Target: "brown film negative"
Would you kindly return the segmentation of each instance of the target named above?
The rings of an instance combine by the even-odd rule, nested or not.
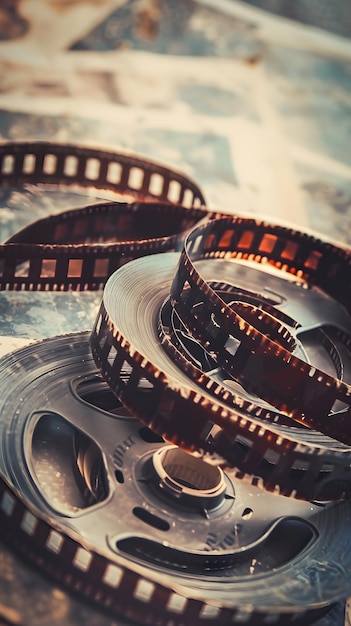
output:
[[[0,146],[0,187],[7,187],[38,183],[59,186],[75,186],[107,190],[129,198],[130,202],[105,202],[49,216],[27,226],[0,246],[0,290],[92,290],[101,288],[110,274],[132,258],[179,247],[183,234],[208,214],[202,207],[204,198],[198,186],[185,175],[140,157],[74,146],[39,142],[28,143],[6,144]]]
[[[339,378],[333,377],[295,356],[286,344],[288,335],[285,325],[271,315],[259,310],[253,305],[233,304],[229,307],[202,278],[196,269],[196,261],[202,258],[229,258],[244,259],[260,264],[268,264],[302,280],[307,288],[309,284],[317,287],[342,304],[349,314],[351,299],[351,257],[350,252],[307,235],[261,222],[239,218],[228,218],[210,222],[202,227],[193,230],[186,241],[171,291],[172,303],[186,327],[214,355],[218,364],[243,384],[245,388],[269,402],[279,410],[301,422],[349,445],[351,441],[350,410],[351,398],[351,386]],[[351,336],[341,328],[336,328],[335,332],[349,352],[351,344]],[[342,403],[342,408],[330,414],[337,400]],[[203,303],[201,309],[196,305]]]
[[[49,142],[36,142],[8,142],[0,145],[0,170],[2,187],[15,187],[30,183],[39,183],[85,187],[108,190],[112,192],[135,197],[141,200],[154,200],[188,206],[201,206],[205,204],[203,195],[197,184],[187,176],[156,162],[123,152]]]
[[[154,202],[114,203],[109,202],[72,210],[42,219],[24,228],[0,247],[0,290],[7,290],[51,291],[70,290],[96,290],[102,288],[109,276],[119,267],[133,258],[179,248],[185,232],[207,214],[204,210]]]
[[[150,580],[127,567],[124,563],[119,565],[80,542],[78,538],[56,530],[49,521],[43,519],[11,489],[0,476],[0,517],[2,525],[3,538],[10,542],[14,549],[51,578],[113,615],[134,621],[140,624],[156,624],[160,626],[168,626],[171,622],[175,626],[201,626],[218,623],[228,625],[245,623],[249,626],[258,626],[266,624],[269,617],[276,626],[284,626],[291,623],[297,626],[309,626],[331,610],[329,605],[313,608],[301,607],[300,611],[282,611],[278,613],[267,607],[261,610],[248,607],[244,610],[238,605],[234,607],[211,604],[203,600],[186,596],[162,584],[162,575],[158,582]]]

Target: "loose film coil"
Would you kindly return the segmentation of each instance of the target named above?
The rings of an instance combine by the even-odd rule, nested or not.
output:
[[[349,448],[331,437],[344,440],[344,413],[348,413],[347,382],[349,376],[349,287],[342,289],[344,278],[349,276],[349,252],[300,233],[245,218],[207,221],[215,216],[203,210],[204,197],[196,185],[186,177],[136,157],[39,142],[1,145],[0,185],[6,187],[26,184],[76,185],[112,191],[128,201],[106,202],[38,220],[12,237],[1,248],[1,289],[27,290],[99,289],[117,267],[107,285],[100,312],[90,338],[94,359],[104,378],[129,411],[152,429],[147,441],[140,436],[138,423],[122,408],[96,406],[93,410],[94,437],[84,424],[65,412],[65,402],[53,393],[49,406],[44,403],[40,385],[51,389],[50,380],[70,386],[69,398],[78,390],[72,386],[83,366],[87,367],[87,390],[80,399],[84,401],[104,382],[90,368],[91,357],[85,336],[52,339],[2,361],[0,371],[5,391],[15,382],[13,377],[28,370],[16,410],[9,399],[4,402],[11,428],[17,430],[17,445],[9,433],[4,444],[0,510],[9,539],[34,562],[72,588],[75,588],[114,612],[146,623],[201,624],[218,619],[222,623],[310,623],[334,602],[350,593],[346,572],[349,570],[342,538],[334,536],[349,521],[349,504],[325,505],[325,501],[350,498]],[[57,426],[68,434],[76,484],[87,508],[104,511],[112,477],[114,488],[126,484],[126,471],[133,485],[146,484],[140,488],[144,500],[132,506],[132,519],[157,535],[149,543],[145,537],[119,538],[117,551],[91,537],[88,541],[83,528],[63,520],[68,511],[56,507],[52,494],[48,497],[41,479],[32,481],[35,473],[26,447],[35,440],[41,451]],[[309,412],[305,421],[305,406],[280,396],[281,385],[264,385],[260,377],[251,384],[250,372],[258,372],[259,358],[267,359],[265,349],[279,374],[287,352],[296,369],[301,362],[303,383],[307,378],[327,386],[334,404],[333,425],[328,428],[325,410],[321,422]],[[257,507],[256,494],[283,504],[287,522],[271,519],[255,543],[246,527],[244,550],[238,549],[237,538],[224,534],[219,549],[214,538],[233,500],[235,506],[249,496]],[[168,522],[159,514],[168,507],[197,514],[213,526],[204,550],[182,545],[177,535],[169,551],[160,539]],[[296,554],[285,554],[285,561],[270,560],[272,569],[277,568],[278,597],[268,595],[253,548],[264,549],[260,557],[283,542],[288,544],[286,532],[295,532],[299,543]],[[123,431],[122,423],[134,424],[136,436],[152,447],[145,466],[125,457],[135,434],[129,431],[121,444],[109,453],[110,445],[99,440],[96,433],[109,413],[107,430],[111,441]],[[268,274],[251,268],[252,261],[262,270],[265,264],[294,278],[294,285],[265,291],[260,288],[261,279],[269,282]],[[204,217],[208,223],[189,234],[182,256],[165,251],[178,249],[185,233]],[[206,452],[206,463],[196,455],[188,455],[151,434],[157,432],[170,442],[191,451]],[[32,413],[20,400],[29,389],[34,391]],[[310,505],[267,493],[271,492],[318,501]],[[303,425],[290,424],[291,418],[322,428],[324,434]],[[241,520],[250,518],[255,508],[247,506],[241,510]],[[288,568],[297,568],[304,585],[297,584]],[[245,353],[246,370],[231,366]],[[316,551],[321,551],[325,573],[321,574]],[[304,326],[299,321],[299,310],[309,312]],[[311,364],[316,353],[318,367]],[[193,578],[200,575],[201,586]]]
[[[115,202],[103,202],[43,218],[25,227],[0,246],[0,290],[92,290],[101,288],[113,271],[133,258],[177,248],[185,232],[208,214],[203,207],[205,200],[199,187],[186,175],[138,156],[75,146],[42,142],[10,143],[0,145],[0,186],[4,188],[38,184],[57,187],[102,190],[115,195]]]
[[[295,231],[257,221],[238,218],[227,218],[222,220],[213,221],[192,231],[186,241],[171,291],[172,303],[184,323],[212,354],[218,364],[244,384],[247,389],[255,393],[289,415],[349,445],[351,441],[350,419],[351,386],[342,380],[342,367],[338,368],[340,377],[335,378],[295,356],[287,339],[292,336],[281,321],[250,304],[246,304],[244,308],[234,302],[229,307],[204,280],[193,265],[197,259],[214,257],[247,259],[259,264],[267,263],[302,280],[306,289],[310,285],[320,288],[329,296],[341,303],[350,314],[351,303],[351,257],[350,252]],[[350,353],[351,341],[350,331],[329,322],[325,323]],[[343,404],[342,408],[330,414],[337,400]],[[199,309],[198,304],[203,302],[204,306]]]
[[[205,204],[203,195],[197,184],[184,174],[158,163],[134,154],[81,146],[49,142],[9,142],[0,144],[1,187],[16,187],[31,183],[40,183],[73,186],[106,190],[144,200],[167,202],[189,206],[200,206]]]

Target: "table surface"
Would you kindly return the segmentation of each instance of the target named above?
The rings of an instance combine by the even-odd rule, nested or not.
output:
[[[351,121],[351,45],[341,28],[334,28],[332,33],[270,15],[235,0],[164,1],[161,5],[154,0],[24,0],[0,6],[0,140],[43,140],[81,143],[130,150],[169,164],[188,173],[202,186],[209,206],[233,213],[243,213],[285,223],[351,245],[351,153],[349,147]],[[2,546],[0,550],[0,623],[36,626],[123,625],[85,604],[43,578]],[[9,338],[3,341],[4,351],[15,338],[34,339],[91,328],[101,299],[101,293],[34,294],[2,293],[0,300],[0,335]],[[31,186],[25,189],[0,190],[0,241],[36,218],[92,201],[90,197]],[[344,609],[341,601],[329,616],[317,623],[321,626],[343,626]]]

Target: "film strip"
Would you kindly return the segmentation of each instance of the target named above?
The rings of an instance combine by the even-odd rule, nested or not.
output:
[[[117,202],[104,202],[50,216],[27,226],[0,246],[0,290],[94,290],[102,287],[111,273],[132,258],[178,247],[185,233],[208,213],[202,208],[205,200],[199,187],[186,176],[161,165],[136,156],[81,147],[41,142],[13,143],[0,145],[0,186],[4,188],[38,184],[108,191],[116,195]]]
[[[113,398],[105,382],[98,376],[89,347],[89,332],[45,339],[2,358],[0,364],[1,405],[3,418],[0,425],[1,443],[0,516],[3,536],[24,556],[53,578],[113,614],[145,624],[169,625],[240,624],[311,624],[328,610],[337,597],[343,597],[349,587],[349,552],[335,529],[336,525],[347,543],[351,512],[349,503],[322,507],[262,493],[236,486],[218,469],[179,451],[148,431]],[[292,560],[296,576],[283,574]],[[202,513],[205,497],[208,516]],[[251,514],[255,514],[255,524],[249,523]],[[189,531],[196,527],[196,535]]]
[[[235,469],[234,476],[286,496],[311,500],[336,500],[350,497],[349,461],[350,447],[308,428],[289,425],[287,414],[280,414],[275,407],[260,402],[257,396],[250,396],[233,385],[233,378],[223,386],[225,377],[217,367],[216,376],[206,374],[204,368],[196,367],[169,338],[168,349],[164,350],[166,340],[164,329],[160,331],[160,312],[168,299],[179,256],[170,253],[131,262],[109,279],[91,340],[93,355],[104,377],[124,404],[148,426],[170,441],[191,451],[200,450],[219,453]],[[325,308],[331,307],[329,320],[333,320],[339,332],[347,333],[348,316],[342,305],[338,316],[336,302],[327,298]],[[206,262],[205,275],[223,277],[223,264],[232,281],[235,265],[212,259]],[[322,331],[322,345],[335,369],[340,372],[341,365],[336,357],[342,347],[327,339]],[[309,291],[296,284],[294,308],[302,308],[301,295],[309,295]],[[318,336],[325,317],[318,318],[315,313],[307,323],[316,326]],[[319,311],[323,303],[319,299],[319,293],[315,290],[312,309]],[[149,388],[148,395],[139,391],[145,387],[145,379]],[[127,376],[123,369],[127,362],[130,369]],[[220,330],[219,324],[214,324],[215,331]],[[347,362],[348,350],[343,359]]]
[[[350,253],[295,231],[246,218],[220,216],[206,211],[201,190],[186,176],[138,157],[98,150],[37,142],[0,145],[0,187],[9,188],[34,184],[97,189],[116,194],[117,202],[103,202],[44,218],[18,232],[0,247],[0,290],[54,291],[99,289],[108,281],[88,347],[87,334],[48,340],[3,359],[0,364],[1,386],[11,427],[3,420],[0,514],[7,537],[17,549],[59,581],[116,614],[145,623],[180,626],[190,624],[310,624],[349,592],[345,540],[350,513],[348,502],[325,505],[326,501],[351,498],[349,433],[350,325]],[[64,521],[68,510],[57,511],[39,480],[33,490],[33,467],[23,453],[35,436],[38,423],[56,424],[74,429],[75,472],[67,484],[84,484],[80,495],[100,521],[110,514],[107,492],[132,486],[143,497],[139,503],[130,497],[133,524],[141,522],[141,534],[102,546],[98,537],[88,538],[75,513],[68,528]],[[82,422],[64,401],[76,393],[75,380],[80,376],[94,397],[96,385],[105,384],[123,404],[95,406],[90,416],[85,396]],[[262,519],[261,536],[254,542],[250,522],[241,536],[223,530],[224,519],[231,519],[231,529],[238,529],[254,512],[242,504],[249,493],[257,507],[263,496],[269,512],[271,497],[285,513]],[[174,538],[169,551],[163,541],[179,512],[201,528],[201,519],[209,528],[202,548],[181,544],[193,531],[188,524]],[[15,381],[35,404],[20,410],[5,400]],[[296,552],[285,555],[286,562],[275,561],[285,531],[297,537]],[[132,458],[130,450],[139,450],[140,431],[138,419],[150,429],[146,443],[154,452]],[[272,588],[278,590],[267,598],[267,581],[257,556],[272,563]],[[293,563],[302,572],[303,586],[284,571]],[[44,390],[38,391],[37,368],[49,370]],[[240,504],[240,521],[233,523],[231,512]],[[106,412],[108,416],[105,440],[99,439]],[[171,524],[159,514],[168,508]],[[182,254],[170,251],[179,250],[189,230]],[[109,468],[97,461],[105,455]],[[124,519],[120,532],[131,528]],[[322,569],[317,550],[324,556]],[[145,541],[145,527],[152,535]]]
[[[25,228],[0,247],[0,290],[52,291],[81,290],[97,290],[103,287],[108,277],[121,266],[134,258],[164,251],[177,249],[186,231],[204,217],[205,212],[201,209],[186,209],[177,205],[154,203],[136,202],[131,204],[121,203],[102,203],[62,213],[39,220]],[[96,240],[91,241],[91,232]]]
[[[351,292],[351,256],[349,252],[306,235],[252,220],[232,218],[214,221],[198,229],[194,229],[187,239],[171,291],[172,304],[185,325],[197,339],[201,341],[211,353],[218,364],[243,384],[245,388],[269,402],[279,410],[317,430],[350,445],[351,441],[350,417],[351,387],[348,383],[333,377],[295,356],[290,348],[293,337],[281,321],[251,304],[226,304],[202,278],[194,265],[195,260],[221,255],[251,260],[257,263],[269,263],[278,269],[302,279],[306,285],[314,285],[345,306],[350,314]],[[335,332],[345,347],[350,351],[351,341],[350,333],[336,327]],[[337,400],[342,403],[342,408],[330,414]],[[198,303],[204,304],[199,311]]]
[[[205,204],[203,195],[197,184],[187,176],[163,165],[135,155],[87,147],[49,142],[11,142],[0,145],[1,187],[18,187],[30,183],[37,183],[72,186],[105,190],[124,195],[128,195],[141,200],[159,201],[165,203],[180,204],[186,206],[201,206]]]

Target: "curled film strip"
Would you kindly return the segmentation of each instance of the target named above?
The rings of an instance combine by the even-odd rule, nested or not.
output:
[[[350,419],[351,386],[342,380],[331,376],[293,354],[294,343],[289,340],[294,338],[282,322],[252,304],[237,305],[235,299],[230,305],[225,303],[203,279],[194,266],[193,260],[215,256],[248,259],[258,263],[270,263],[281,270],[303,280],[306,287],[312,284],[343,305],[349,314],[351,306],[351,257],[350,252],[300,233],[252,220],[229,218],[210,222],[202,228],[194,229],[187,239],[171,291],[172,303],[184,323],[212,354],[218,364],[244,384],[247,389],[255,393],[289,415],[349,445],[351,441]],[[331,321],[325,324],[349,352],[351,344],[350,332]],[[342,407],[330,414],[337,400],[342,403]]]
[[[118,202],[103,202],[44,218],[22,229],[0,247],[0,289],[17,290],[91,290],[101,288],[110,274],[132,258],[178,247],[182,234],[208,213],[202,208],[205,202],[201,189],[185,175],[158,164],[136,156],[75,146],[41,142],[24,143],[11,143],[0,145],[0,188],[21,187],[30,184],[52,185],[72,188],[101,190],[115,194]]]
[[[183,233],[205,216],[202,193],[191,181],[157,165],[122,155],[58,145],[38,143],[1,146],[1,186],[43,183],[101,188],[136,198],[134,202],[105,203],[46,218],[22,230],[2,246],[2,289],[57,290],[99,288],[114,269],[121,268],[110,278],[91,338],[93,356],[104,378],[128,409],[95,406],[85,424],[76,405],[96,395],[101,384],[108,398],[105,383],[85,367],[91,358],[85,335],[74,336],[49,340],[3,360],[1,366],[4,390],[12,386],[15,365],[22,374],[29,368],[18,398],[33,396],[34,406],[14,409],[7,399],[3,432],[2,495],[0,509],[8,537],[26,555],[61,581],[116,613],[146,623],[168,624],[237,623],[311,623],[335,601],[349,594],[343,527],[350,515],[348,502],[336,505],[306,504],[267,493],[273,491],[300,499],[327,500],[349,498],[348,447],[305,426],[289,426],[289,411],[267,396],[259,399],[243,378],[244,389],[218,359],[215,349],[228,331],[216,309],[209,314],[213,343],[204,346],[192,326],[192,314],[203,323],[208,296],[242,316],[252,335],[261,337],[268,329],[275,345],[302,361],[315,358],[338,379],[347,378],[349,322],[341,289],[322,282],[316,268],[328,248],[332,262],[341,262],[338,280],[347,264],[347,254],[326,244],[319,256],[313,239],[271,226],[240,218],[211,222],[190,234],[176,271],[178,254],[161,252],[178,248]],[[251,267],[240,287],[238,268],[229,258],[262,262],[263,241],[268,262],[281,268],[281,258],[295,261],[285,264],[306,288],[274,284],[273,293],[248,284],[254,275]],[[66,472],[65,492],[74,489],[71,502],[45,489],[47,441],[59,428],[68,439],[67,457],[50,461],[76,467],[72,475]],[[87,533],[83,520],[112,516],[112,500],[123,495],[128,501],[128,513],[108,542]],[[50,377],[57,368],[57,389],[69,387],[72,406],[65,408],[61,395],[49,394],[49,405],[45,404],[40,388],[51,389]],[[140,434],[140,426],[131,413],[153,429],[167,438],[167,443],[149,434],[146,442]],[[170,445],[175,443],[192,451],[199,449],[214,455],[210,463]],[[293,252],[299,249],[294,236],[309,259],[301,271]],[[88,390],[79,396],[76,380],[82,375]],[[267,572],[278,592],[267,597]],[[282,542],[288,544],[287,535],[295,537],[292,552],[282,550]],[[222,471],[218,454],[237,469]],[[83,514],[73,510],[77,488]],[[109,443],[99,432],[108,410],[106,433]],[[233,335],[223,342],[235,356]],[[189,539],[202,528],[200,546]],[[234,235],[233,224],[242,224],[242,236]],[[22,451],[18,450],[10,433],[14,429]],[[157,194],[152,182],[154,174],[160,176]],[[308,322],[299,320],[301,309],[307,311]],[[176,530],[166,538],[176,515]],[[297,573],[302,585],[291,575],[291,565]],[[187,208],[169,202],[184,203],[188,187]],[[325,556],[322,575],[318,554]],[[234,479],[249,477],[250,486]],[[337,524],[342,538],[334,535]],[[289,303],[286,311],[279,298]],[[228,278],[236,266],[235,278]]]
[[[312,500],[336,500],[350,497],[349,447],[335,439],[303,426],[288,425],[287,415],[279,413],[279,404],[271,394],[268,398],[270,405],[260,402],[257,396],[245,396],[235,384],[235,378],[217,366],[215,346],[239,350],[233,330],[228,331],[206,294],[211,289],[212,300],[224,307],[224,294],[239,304],[246,317],[236,334],[255,342],[269,342],[268,333],[279,337],[280,344],[273,342],[273,346],[283,352],[280,336],[283,332],[285,344],[294,348],[293,358],[298,362],[305,357],[308,369],[310,358],[328,368],[336,376],[350,376],[349,338],[351,333],[350,318],[344,306],[319,289],[306,283],[306,276],[299,275],[297,282],[289,282],[273,275],[259,273],[253,268],[211,255],[218,247],[216,242],[197,264],[180,279],[187,256],[183,253],[177,268],[178,256],[172,253],[132,262],[109,279],[92,336],[92,351],[104,377],[128,408],[153,429],[174,443],[190,450],[203,450],[220,453],[235,469],[237,478],[245,478],[283,495]],[[175,300],[174,312],[186,324],[191,313],[210,336],[212,344],[197,341],[209,370],[215,370],[215,376],[206,374],[206,363],[196,367],[164,330],[167,320],[161,329],[159,320],[170,292]],[[222,232],[238,222],[238,229],[253,236],[257,229],[261,241],[267,234],[284,249],[289,234],[297,240],[300,235],[309,251],[315,240],[284,229],[241,218],[226,218],[210,222],[199,229],[200,233],[212,231]],[[257,301],[267,331],[265,335],[246,320],[262,322],[257,316]],[[138,392],[138,388],[146,378],[149,386],[148,399]],[[337,258],[348,260],[347,253],[327,245]],[[179,282],[185,286],[186,296],[174,297]],[[120,370],[129,362],[130,375],[121,377]],[[189,236],[189,240],[198,240],[199,230],[195,229]],[[329,418],[338,425],[338,411]],[[256,278],[251,290],[247,289],[254,274]],[[279,374],[272,359],[273,373]],[[342,416],[345,408],[337,407]],[[191,288],[197,294],[190,297]],[[241,291],[233,284],[241,285]],[[231,253],[235,256],[234,244]]]
[[[156,200],[162,202],[170,202],[187,206],[200,206],[204,204],[204,197],[197,184],[187,176],[163,165],[135,155],[93,148],[49,142],[9,142],[0,145],[1,187],[18,187],[30,183],[38,183],[73,186],[106,190],[116,193],[136,197],[141,200]]]

